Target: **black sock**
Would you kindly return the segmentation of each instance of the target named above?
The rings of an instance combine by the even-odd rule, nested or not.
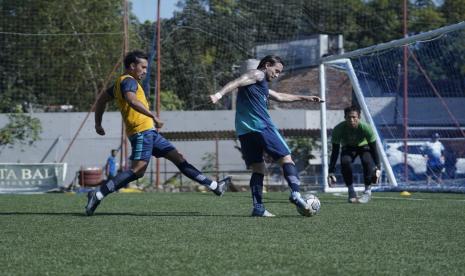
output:
[[[347,185],[348,189],[348,193],[350,198],[352,198],[356,197],[356,194],[353,184],[349,185]]]
[[[107,195],[120,189],[125,186],[130,182],[135,180],[139,178],[135,174],[132,170],[126,170],[128,171],[123,171],[117,174],[113,179],[109,180],[100,186],[100,189],[99,189],[103,196],[107,196]]]
[[[264,175],[262,174],[257,173],[253,173],[250,180],[250,185],[254,208],[259,209],[263,208],[262,196],[263,188],[263,183]]]
[[[193,166],[186,161],[185,161],[178,165],[177,164],[178,169],[186,176],[192,180],[196,181],[196,182],[205,186],[209,187],[212,182],[212,180],[211,180],[205,176],[198,170]]]

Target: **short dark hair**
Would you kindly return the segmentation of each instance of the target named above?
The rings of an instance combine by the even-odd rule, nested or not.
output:
[[[126,69],[129,69],[130,65],[130,64],[134,63],[137,64],[139,63],[138,59],[146,59],[147,61],[148,57],[147,54],[139,50],[133,50],[135,51],[128,52],[125,56],[124,61],[124,65]]]
[[[257,69],[261,69],[264,68],[266,63],[270,63],[272,66],[276,64],[277,63],[281,63],[284,67],[284,64],[282,60],[279,56],[272,55],[268,55],[263,58],[262,58],[257,67]]]
[[[353,105],[344,109],[344,117],[345,117],[351,112],[357,112],[359,116],[360,114],[361,116],[361,111],[360,107],[356,106],[357,105]]]

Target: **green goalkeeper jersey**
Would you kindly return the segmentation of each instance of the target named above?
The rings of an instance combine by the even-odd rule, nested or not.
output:
[[[363,146],[376,141],[376,137],[373,131],[370,126],[360,121],[357,128],[353,128],[348,125],[347,122],[343,121],[336,126],[333,130],[332,135],[332,144],[339,144],[342,146],[358,147]]]

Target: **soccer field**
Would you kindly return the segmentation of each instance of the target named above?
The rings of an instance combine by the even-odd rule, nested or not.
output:
[[[101,204],[93,217],[85,217],[83,213],[86,200],[84,194],[0,195],[0,223],[2,233],[0,237],[1,275],[233,275],[387,275],[465,275],[465,196],[457,194],[415,194],[405,199],[397,193],[375,193],[373,201],[365,205],[349,205],[344,195],[319,194],[322,204],[321,213],[315,217],[301,217],[287,200],[288,193],[267,193],[264,198],[268,209],[278,216],[274,218],[250,218],[250,193],[228,193],[222,198],[200,193],[145,193],[141,194],[113,194]]]

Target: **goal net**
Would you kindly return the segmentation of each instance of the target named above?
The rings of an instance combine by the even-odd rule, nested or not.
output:
[[[465,192],[465,132],[463,126],[465,122],[465,83],[463,79],[465,52],[465,23],[464,22],[414,36],[358,50],[334,57],[324,58],[320,68],[321,95],[327,99],[322,108],[322,129],[332,129],[337,122],[328,121],[326,109],[344,109],[337,106],[337,101],[345,97],[351,97],[354,104],[360,106],[362,113],[362,119],[372,126],[378,138],[377,144],[382,162],[383,174],[377,190],[390,191],[395,190],[461,192]],[[330,134],[322,131],[325,191],[346,191],[345,187],[329,188],[326,182]],[[359,184],[359,190],[363,185],[363,176],[355,179]]]

